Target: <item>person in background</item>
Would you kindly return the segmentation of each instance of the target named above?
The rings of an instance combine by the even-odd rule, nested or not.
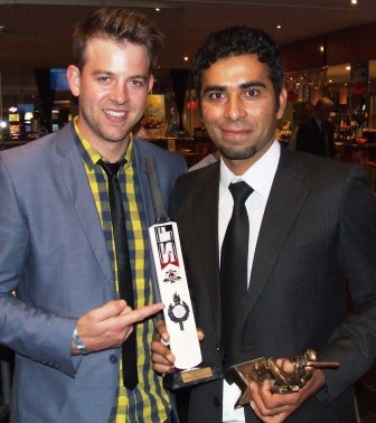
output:
[[[60,131],[28,145],[0,153],[0,342],[15,351],[15,367],[11,407],[11,421],[21,423],[53,423],[161,422],[172,421],[172,402],[152,368],[150,356],[150,345],[154,328],[153,316],[164,307],[155,300],[152,282],[153,273],[148,242],[148,227],[155,222],[145,164],[146,157],[154,157],[160,178],[165,206],[177,176],[186,171],[184,159],[133,137],[131,132],[144,113],[147,95],[153,86],[152,71],[162,36],[158,29],[142,15],[120,8],[103,8],[95,9],[86,20],[78,24],[74,32],[73,49],[74,63],[67,68],[67,77],[72,94],[78,98],[78,116]],[[117,180],[125,215],[126,235],[130,259],[130,274],[128,279],[119,281],[122,266],[117,261],[118,243],[115,247],[106,169],[118,166]],[[133,333],[136,340],[136,370],[133,386],[120,371],[129,368],[127,361],[122,362],[122,345],[127,345]],[[125,302],[120,293],[126,280],[131,281],[134,307]]]
[[[303,122],[307,122],[315,117],[315,106],[311,103],[306,103],[304,106],[304,118]],[[296,142],[297,136],[299,129],[300,124],[293,129],[291,136],[291,139],[288,145],[288,148],[294,150],[296,149]]]
[[[189,405],[189,423],[256,422],[278,423],[285,422],[356,423],[357,415],[353,385],[374,363],[376,350],[376,199],[372,194],[364,169],[358,166],[338,162],[283,148],[275,138],[276,121],[282,117],[286,103],[287,93],[284,87],[281,52],[273,40],[262,30],[236,26],[223,29],[210,35],[198,52],[193,62],[193,77],[203,121],[210,137],[220,151],[220,160],[202,169],[182,175],[178,180],[170,201],[170,217],[177,222],[197,324],[206,335],[201,345],[204,362],[222,368],[224,374],[231,365],[262,357],[273,357],[286,372],[294,372],[289,358],[302,354],[309,348],[314,349],[322,361],[339,361],[339,369],[314,369],[310,380],[296,392],[286,394],[272,393],[270,380],[250,385],[251,401],[242,408],[233,409],[240,392],[238,386],[225,378],[191,387]],[[249,234],[235,251],[221,252],[227,226],[233,210],[233,193],[238,186],[246,188],[245,213]],[[154,369],[162,373],[174,372],[174,356],[165,344],[169,336],[162,320],[158,324],[159,334],[152,343]],[[223,267],[230,257],[237,276],[229,279]],[[232,342],[228,343],[225,334],[232,336]],[[245,249],[245,261],[239,264]],[[353,307],[348,307],[350,296]]]
[[[296,141],[296,150],[305,152],[325,157],[332,157],[335,155],[334,132],[334,124],[329,120],[330,114],[333,109],[333,103],[328,97],[322,97],[317,102],[315,106],[315,116],[299,125]]]

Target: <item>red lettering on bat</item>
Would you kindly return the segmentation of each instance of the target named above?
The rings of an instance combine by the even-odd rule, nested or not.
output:
[[[179,267],[179,260],[177,252],[176,243],[174,235],[173,227],[170,223],[163,226],[159,226],[155,228],[155,232],[157,243],[160,263],[161,265],[161,269],[164,269],[167,265],[172,264]]]

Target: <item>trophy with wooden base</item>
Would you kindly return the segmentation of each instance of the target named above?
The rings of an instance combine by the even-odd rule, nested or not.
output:
[[[176,372],[164,376],[164,386],[174,389],[201,383],[222,377],[222,372],[209,364],[202,363],[202,356],[197,333],[197,329],[191,301],[181,247],[177,224],[169,220],[163,205],[157,170],[153,158],[149,157],[147,161],[147,168],[154,210],[156,217],[156,223],[149,228],[149,233],[151,244],[153,260],[158,282],[158,287],[154,287],[157,295],[165,305],[163,312],[166,326],[170,337],[169,346],[176,359],[174,364]]]

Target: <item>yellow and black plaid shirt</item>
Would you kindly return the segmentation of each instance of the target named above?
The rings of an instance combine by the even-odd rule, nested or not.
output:
[[[121,377],[119,377],[119,386],[118,395],[115,399],[113,411],[108,422],[125,423],[158,423],[166,421],[171,407],[167,392],[163,389],[161,378],[156,375],[152,368],[150,348],[154,328],[152,318],[136,325],[137,353],[137,363],[139,379],[139,383],[133,391],[124,388]],[[132,149],[133,143],[132,139],[126,155],[126,162],[123,168],[119,169],[118,177],[124,196],[123,201],[133,278],[135,307],[139,308],[154,302],[153,294],[150,276],[150,262],[146,240],[148,236],[144,223],[145,222],[143,206],[139,184],[132,160]],[[90,143],[80,135],[75,121],[75,129],[81,142],[77,143],[78,147],[83,159],[85,169],[104,233],[110,258],[112,263],[117,292],[119,293],[115,259],[110,207],[107,188],[107,176],[97,160],[104,159],[93,148]],[[121,375],[121,367],[118,374]]]

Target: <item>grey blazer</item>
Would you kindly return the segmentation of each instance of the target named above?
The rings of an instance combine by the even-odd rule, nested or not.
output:
[[[81,315],[117,297],[109,258],[103,233],[87,178],[74,139],[73,129],[70,124],[59,132],[19,148],[2,152],[0,158],[0,342],[16,351],[16,357],[12,404],[12,421],[23,423],[61,422],[104,423],[110,414],[117,385],[119,349],[108,350],[85,356],[71,356],[70,352],[72,335],[76,320]],[[134,160],[140,180],[148,226],[155,222],[144,161],[149,154],[155,157],[165,205],[177,177],[187,169],[181,156],[171,154],[144,141],[134,139]],[[12,295],[12,291],[17,291],[17,299]]]
[[[360,168],[282,148],[280,161],[265,211],[256,248],[248,296],[248,307],[243,316],[242,337],[238,347],[244,361],[261,357],[287,357],[302,353],[309,347],[317,350],[323,360],[339,360],[341,369],[325,371],[327,388],[310,400],[287,420],[291,422],[355,422],[354,399],[351,386],[371,365],[376,357],[376,198],[372,196],[364,171]],[[178,223],[187,273],[197,318],[197,324],[207,334],[202,344],[204,360],[221,366],[219,278],[218,247],[218,212],[219,162],[180,177],[171,199],[171,215]],[[193,387],[190,398],[190,422],[218,423],[222,421],[222,380]],[[248,405],[246,409],[247,422],[258,421]],[[347,292],[354,304],[348,314]]]

